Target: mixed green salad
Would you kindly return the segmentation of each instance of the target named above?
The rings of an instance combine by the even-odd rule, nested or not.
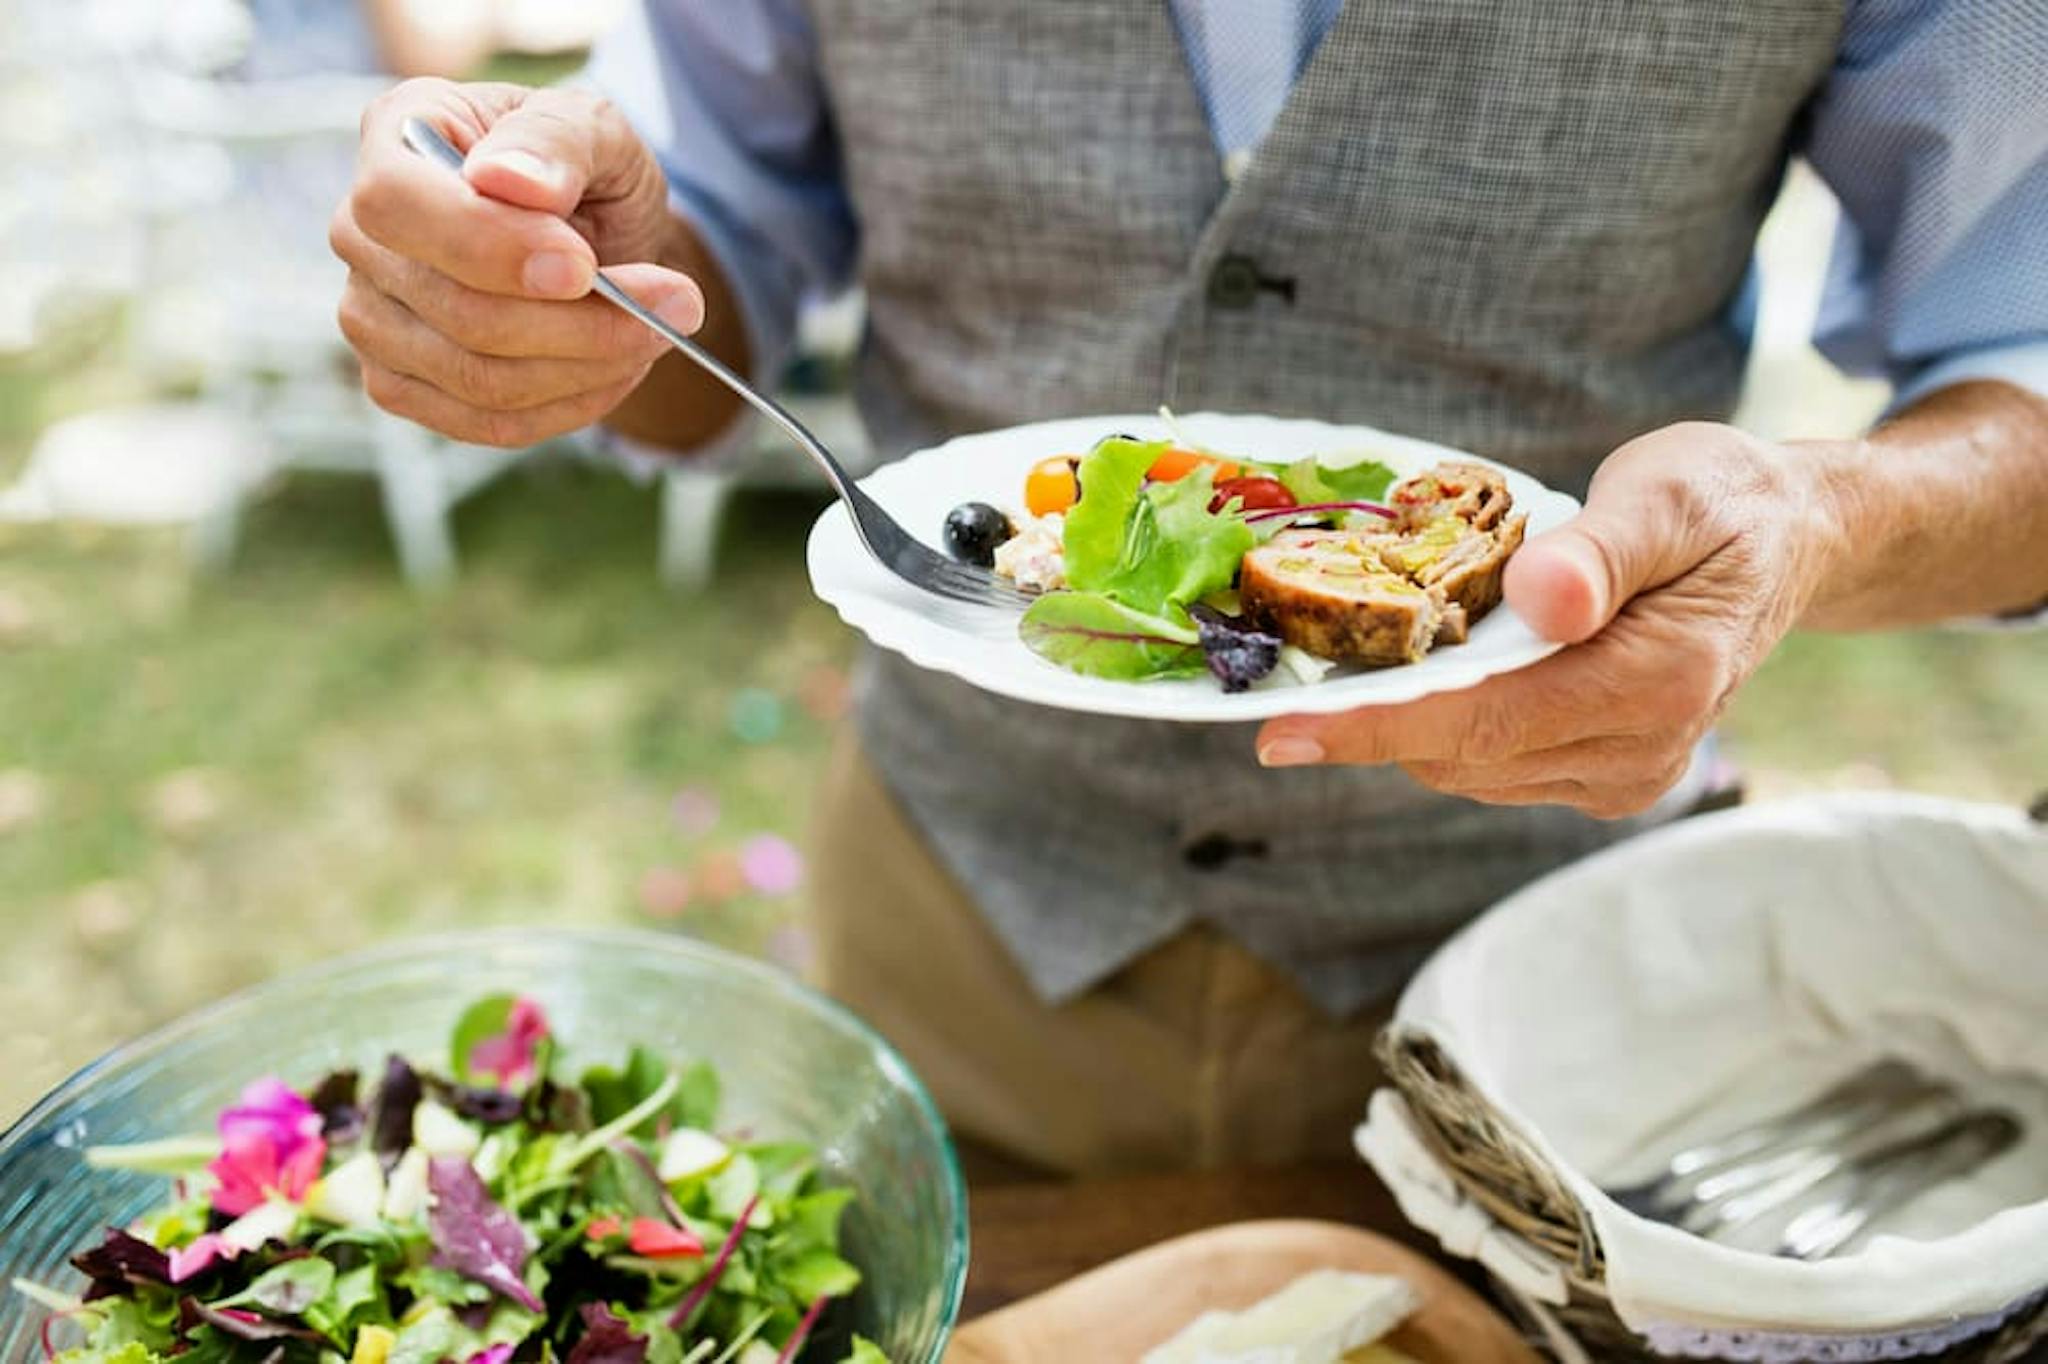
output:
[[[785,1364],[798,1358],[828,1306],[853,1292],[861,1275],[839,1252],[839,1225],[852,1191],[822,1186],[815,1152],[803,1145],[719,1132],[720,1079],[709,1063],[675,1064],[637,1047],[620,1063],[565,1077],[544,1011],[531,1000],[500,995],[474,1004],[457,1023],[445,1071],[393,1055],[372,1085],[352,1070],[329,1075],[302,1092],[272,1077],[251,1084],[210,1135],[88,1152],[94,1166],[167,1175],[172,1194],[160,1208],[73,1258],[90,1285],[75,1297],[43,1284],[14,1285],[52,1310],[42,1336],[53,1364],[666,1364]],[[857,1338],[842,1364],[889,1364],[879,1348]],[[65,1319],[84,1329],[85,1343],[57,1352],[53,1331]]]
[[[1241,616],[1233,590],[1245,555],[1286,528],[1392,516],[1379,502],[1397,475],[1388,465],[1369,458],[1325,462],[1312,456],[1285,465],[1242,459],[1178,441],[1109,436],[1083,455],[1058,455],[1035,466],[1027,476],[1021,522],[984,503],[966,503],[948,516],[944,542],[956,557],[990,567],[1040,595],[1019,624],[1022,642],[1050,662],[1091,676],[1130,681],[1212,674],[1229,691],[1243,690],[1285,666],[1300,681],[1316,681],[1332,665],[1285,645]]]

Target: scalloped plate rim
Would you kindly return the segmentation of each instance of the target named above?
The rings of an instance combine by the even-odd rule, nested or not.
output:
[[[1472,631],[1496,640],[1505,625],[1528,635],[1518,648],[1460,657],[1469,644],[1431,653],[1422,663],[1349,674],[1327,682],[1225,693],[1210,680],[1126,682],[1080,676],[1030,654],[1015,637],[1013,615],[945,603],[891,577],[859,547],[845,506],[836,501],[818,516],[806,541],[806,564],[814,593],[875,646],[996,695],[1053,708],[1118,717],[1192,723],[1248,722],[1287,714],[1326,713],[1407,702],[1476,685],[1490,677],[1531,666],[1563,646],[1534,636],[1504,604]],[[1120,430],[1152,438],[1165,434],[1160,417],[1112,414],[1047,420],[957,436],[894,461],[858,481],[864,490],[928,545],[944,511],[931,515],[933,496],[919,486],[933,469],[958,467],[964,454],[1006,467],[985,480],[939,477],[947,507],[973,497],[1015,510],[1001,492],[1019,488],[1029,453],[1046,458]],[[1181,429],[1217,449],[1276,459],[1284,453],[1379,456],[1405,474],[1447,458],[1498,469],[1510,479],[1519,509],[1529,510],[1531,535],[1552,528],[1577,512],[1577,500],[1500,461],[1367,426],[1254,414],[1203,412],[1176,416]],[[985,655],[958,647],[963,637],[997,647]],[[971,631],[938,616],[986,627]],[[996,631],[1009,621],[1007,640]]]

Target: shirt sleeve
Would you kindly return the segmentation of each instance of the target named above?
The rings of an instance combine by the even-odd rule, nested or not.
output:
[[[1976,378],[2002,378],[2048,397],[2048,100],[2048,8],[2038,0],[1851,0],[1835,67],[1815,102],[1804,151],[1841,201],[1843,213],[1815,331],[1816,345],[1850,373],[1885,377],[1895,385],[1895,408],[1945,385]]]
[[[813,33],[799,0],[637,0],[624,21],[599,42],[578,82],[611,99],[651,147],[669,181],[672,209],[695,229],[727,275],[744,316],[756,380],[772,382],[789,358],[799,308],[807,298],[841,292],[851,280],[857,236],[817,60]]]

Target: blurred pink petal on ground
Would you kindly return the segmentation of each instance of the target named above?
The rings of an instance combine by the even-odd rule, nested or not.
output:
[[[788,840],[773,834],[761,834],[749,839],[740,850],[740,863],[747,884],[759,893],[766,895],[783,895],[795,891],[802,883],[804,866],[801,854]]]
[[[776,930],[766,944],[765,951],[769,958],[793,973],[800,975],[808,974],[815,957],[815,947],[811,937],[805,930],[794,925],[787,925]]]
[[[720,817],[720,803],[715,793],[708,788],[693,786],[680,789],[672,799],[671,815],[679,830],[689,836],[702,836],[711,832],[718,824]]]
[[[715,902],[731,900],[745,893],[748,888],[746,872],[738,856],[727,849],[709,853],[696,868],[696,883],[701,894],[705,899]]]
[[[834,723],[845,715],[850,701],[850,685],[845,670],[833,665],[822,664],[807,672],[799,684],[799,700],[805,711],[820,723]]]
[[[688,909],[694,895],[694,885],[687,871],[671,866],[657,866],[643,874],[638,887],[638,900],[643,910],[650,915],[662,918],[678,917]]]
[[[469,1065],[472,1071],[493,1077],[502,1085],[519,1085],[532,1078],[539,1043],[549,1035],[550,1029],[544,1012],[538,1002],[522,996],[514,1001],[508,1019],[506,1032],[478,1043],[469,1054]]]

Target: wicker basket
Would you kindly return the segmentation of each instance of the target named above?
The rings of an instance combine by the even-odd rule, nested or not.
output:
[[[1588,1215],[1557,1175],[1467,1083],[1455,1063],[1429,1037],[1390,1026],[1379,1040],[1379,1055],[1387,1075],[1406,1100],[1418,1134],[1467,1195],[1501,1225],[1562,1268],[1570,1299],[1551,1310],[1565,1330],[1597,1360],[1669,1364],[1665,1357],[1651,1351],[1617,1316],[1604,1290],[1604,1262],[1598,1237]],[[2037,1346],[2048,1342],[2048,1296],[2031,1311],[2020,1314],[1995,1333],[1920,1359],[1946,1364],[2018,1364]]]
[[[1532,1336],[1555,1358],[1655,1362],[1670,1359],[1624,1321],[1609,1294],[1609,1260],[1594,1216],[1577,1191],[1590,1188],[1583,1175],[1559,1168],[1550,1149],[1555,1133],[1530,1139],[1528,1119],[1494,1101],[1471,1075],[1497,1073],[1497,1060],[1476,1071],[1455,1059],[1428,1016],[1428,1002],[1439,997],[1419,984],[1379,1041],[1380,1062],[1395,1093],[1375,1100],[1374,1120],[1360,1130],[1360,1150],[1385,1175],[1411,1217],[1444,1239],[1447,1248],[1487,1263],[1507,1297],[1527,1313]],[[2019,1364],[2023,1360],[2048,1361],[2048,1282],[2036,1296],[2019,1298],[1987,1317],[1956,1317],[1953,1324],[1890,1335],[1789,1335],[1721,1329],[1704,1334],[1711,1343],[1686,1342],[1679,1356],[1741,1363],[1758,1359],[1905,1358],[1949,1364]],[[1496,1027],[1512,1027],[1561,983],[1583,988],[1586,982],[1528,975],[1528,968],[1483,921],[1466,932],[1487,949],[1461,957],[1552,983],[1513,1010],[1489,1016]],[[1945,812],[1931,803],[1887,805],[1879,803],[1822,807],[1820,819],[1877,821],[1939,819]],[[1580,892],[1596,878],[1590,865],[1581,880],[1547,895],[1543,903],[1579,913]],[[1642,887],[1664,868],[1639,854],[1615,869]],[[1755,816],[1739,813],[1687,822],[1696,825],[1722,819],[1738,838]],[[1468,990],[1496,977],[1454,972],[1447,979]],[[1398,1118],[1399,1141],[1388,1146],[1381,1105]],[[1454,1213],[1426,1210],[1446,1198]],[[1460,1245],[1447,1231],[1452,1224],[1463,1228]],[[2030,859],[2026,870],[2035,874],[2044,863]],[[1499,913],[1519,910],[1520,895]],[[1410,1178],[1400,1178],[1404,1152]],[[1698,829],[1686,835],[1698,850]]]

